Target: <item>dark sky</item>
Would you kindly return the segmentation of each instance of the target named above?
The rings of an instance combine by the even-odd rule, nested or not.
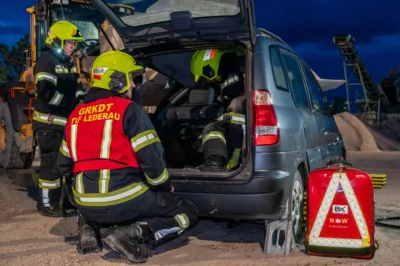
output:
[[[330,1],[326,0],[290,1],[263,1],[256,0],[255,3],[259,5],[256,16],[258,24],[270,30],[279,35],[296,50],[321,77],[332,78],[343,78],[342,58],[333,43],[333,36],[340,33],[352,34],[355,38],[358,51],[376,82],[389,73],[390,67],[400,67],[400,22],[399,18],[400,1],[392,0],[381,1],[377,0],[360,1],[356,0],[338,0]]]
[[[257,23],[259,27],[265,28],[280,36],[288,43],[302,56],[320,77],[343,79],[343,73],[342,58],[332,40],[334,35],[344,33],[351,33],[356,39],[356,47],[377,84],[383,76],[388,76],[391,67],[400,67],[400,0],[394,0],[332,0],[255,0]],[[24,11],[36,1],[32,0],[19,0],[17,5],[14,1],[3,1],[0,11],[0,41],[9,44],[13,43],[25,32],[29,31],[29,15]]]

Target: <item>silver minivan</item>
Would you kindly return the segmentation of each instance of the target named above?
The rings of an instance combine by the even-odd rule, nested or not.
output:
[[[159,89],[150,89],[152,94],[146,98],[159,98],[155,112],[150,115],[165,149],[165,158],[176,193],[195,203],[201,215],[239,220],[264,220],[267,228],[265,252],[270,253],[280,253],[270,233],[274,230],[284,230],[287,241],[278,245],[287,246],[300,240],[303,234],[303,196],[308,174],[311,170],[325,166],[330,160],[337,160],[345,157],[344,145],[333,116],[337,112],[345,111],[344,104],[340,106],[330,106],[315,76],[304,60],[299,56],[280,38],[266,30],[257,28],[255,24],[253,0],[137,0],[133,1],[113,0],[90,0],[116,29],[124,42],[125,49],[141,64],[166,76],[165,84],[156,84]],[[219,92],[211,91],[193,100],[196,91],[190,69],[190,62],[195,50],[215,48],[236,52],[245,74],[246,123],[241,164],[235,170],[227,172],[205,172],[193,171],[187,167],[201,164],[201,157],[194,148],[194,142],[207,124],[213,121],[225,111],[215,96]],[[107,6],[111,3],[132,5],[136,11],[132,14],[123,14],[123,10],[115,12]]]

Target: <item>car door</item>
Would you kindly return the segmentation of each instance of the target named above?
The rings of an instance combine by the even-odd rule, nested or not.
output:
[[[301,69],[300,62],[297,56],[290,52],[281,48],[281,52],[285,67],[285,69],[291,85],[291,93],[299,114],[301,118],[305,135],[306,141],[307,156],[309,161],[310,171],[323,166],[323,162],[320,147],[320,136],[317,119],[314,112],[312,112],[306,84]]]
[[[156,44],[167,44],[173,42],[187,41],[200,39],[205,40],[225,40],[244,39],[251,40],[253,44],[255,40],[255,24],[253,0],[185,0],[136,0],[132,1],[120,0],[90,0],[91,3],[103,14],[116,30],[124,42],[125,49],[141,49]],[[124,9],[123,6],[132,6],[135,10],[133,14],[128,14],[125,12],[114,12],[111,5],[120,4],[119,9]]]
[[[302,67],[307,84],[310,94],[311,103],[311,107],[317,119],[320,135],[320,147],[323,160],[325,164],[331,160],[335,160],[340,158],[341,152],[340,145],[338,145],[340,140],[340,134],[335,122],[334,118],[330,114],[329,105],[328,105],[326,97],[321,88],[313,73],[307,65],[302,61]]]

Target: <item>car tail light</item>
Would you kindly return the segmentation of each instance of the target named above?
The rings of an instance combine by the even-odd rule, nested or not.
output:
[[[279,131],[277,123],[277,119],[275,111],[272,103],[272,99],[270,94],[268,90],[263,89],[261,90],[255,90],[253,96],[253,102],[255,114],[254,132],[255,138],[255,145],[261,146],[266,145],[272,145],[277,143],[279,139]]]

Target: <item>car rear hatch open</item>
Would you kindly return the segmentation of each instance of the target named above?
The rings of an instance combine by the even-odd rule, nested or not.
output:
[[[185,40],[195,40],[197,39],[219,41],[238,40],[249,40],[254,41],[255,37],[254,11],[252,0],[140,0],[90,0],[115,28],[125,43],[125,48],[130,48],[137,49],[167,42]],[[131,15],[127,15],[121,10],[118,12],[113,11],[108,4],[121,4],[131,6],[135,8],[135,13]]]
[[[89,0],[100,11],[122,39],[124,49],[134,49],[130,53],[142,59],[146,57],[148,51],[152,58],[173,52],[189,52],[189,50],[201,49],[218,45],[222,47],[237,47],[241,46],[245,49],[255,43],[255,29],[253,0],[128,0]],[[242,166],[233,171],[227,172],[200,172],[178,167],[168,169],[170,176],[175,180],[185,180],[185,182],[196,182],[203,180],[214,182],[235,183],[233,184],[248,182],[252,177],[252,166],[251,149],[247,149],[247,154]],[[128,5],[135,8],[134,14],[126,14],[123,9],[116,11],[108,6],[111,4]],[[144,65],[168,76],[169,75],[145,60]],[[246,47],[233,41],[240,41],[245,43]],[[251,68],[251,64],[246,60],[246,68]],[[250,142],[250,133],[245,141]],[[163,63],[164,71],[167,64]],[[250,86],[248,81],[245,86]]]

